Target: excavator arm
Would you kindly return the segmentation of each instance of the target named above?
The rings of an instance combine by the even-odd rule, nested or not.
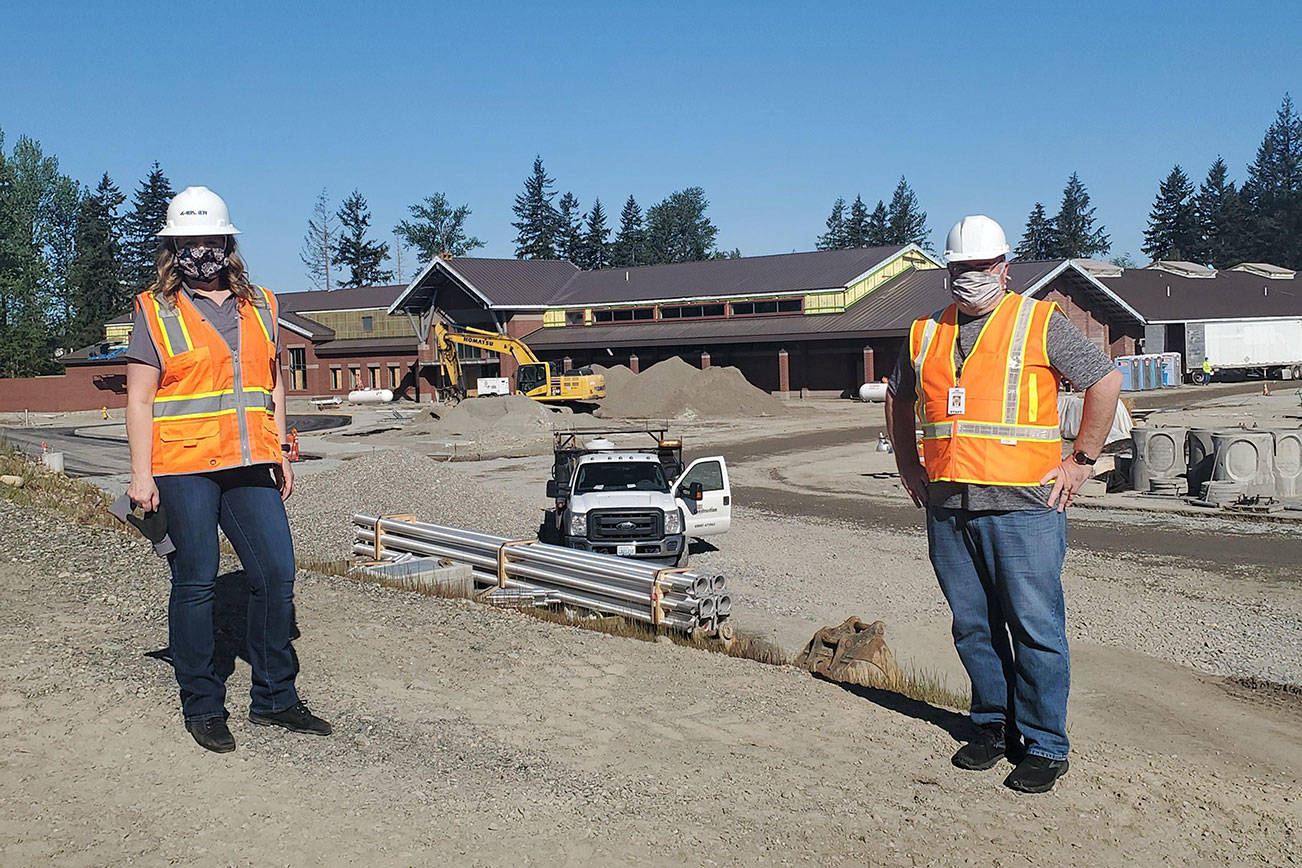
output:
[[[436,324],[436,336],[441,328],[445,341],[455,344],[462,344],[484,348],[501,355],[510,355],[520,364],[538,364],[542,362],[525,343],[517,339],[489,331],[471,328],[465,328],[454,331],[448,329],[440,324]]]

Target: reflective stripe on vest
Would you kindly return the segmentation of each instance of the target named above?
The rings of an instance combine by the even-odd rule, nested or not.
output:
[[[164,344],[163,350],[170,356],[175,356],[189,351],[193,346],[188,330],[180,314],[179,308],[174,306],[165,308],[154,295],[150,293],[149,297],[159,321]]]
[[[255,388],[242,390],[243,401],[239,401],[234,390],[199,395],[156,398],[153,407],[153,418],[166,418],[188,417],[233,412],[239,408],[272,410],[274,406],[271,391]]]

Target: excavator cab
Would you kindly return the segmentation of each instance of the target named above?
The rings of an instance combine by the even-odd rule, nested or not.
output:
[[[516,371],[516,387],[518,392],[527,395],[535,389],[546,386],[548,382],[548,367],[546,363],[521,364]]]

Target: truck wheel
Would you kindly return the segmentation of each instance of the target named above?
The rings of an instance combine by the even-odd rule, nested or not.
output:
[[[560,540],[556,525],[556,515],[555,510],[546,510],[544,514],[543,520],[539,527],[537,537],[540,542],[548,544],[559,545]]]
[[[1209,375],[1205,372],[1201,370],[1196,370],[1191,373],[1191,380],[1194,385],[1204,385],[1208,383],[1210,379]]]

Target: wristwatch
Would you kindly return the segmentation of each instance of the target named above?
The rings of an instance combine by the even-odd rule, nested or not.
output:
[[[1084,451],[1076,451],[1072,453],[1072,460],[1079,465],[1086,466],[1092,466],[1096,464],[1097,458],[1090,458]]]
[[[289,443],[283,443],[279,446],[282,452],[287,454],[291,451],[292,447]]]

